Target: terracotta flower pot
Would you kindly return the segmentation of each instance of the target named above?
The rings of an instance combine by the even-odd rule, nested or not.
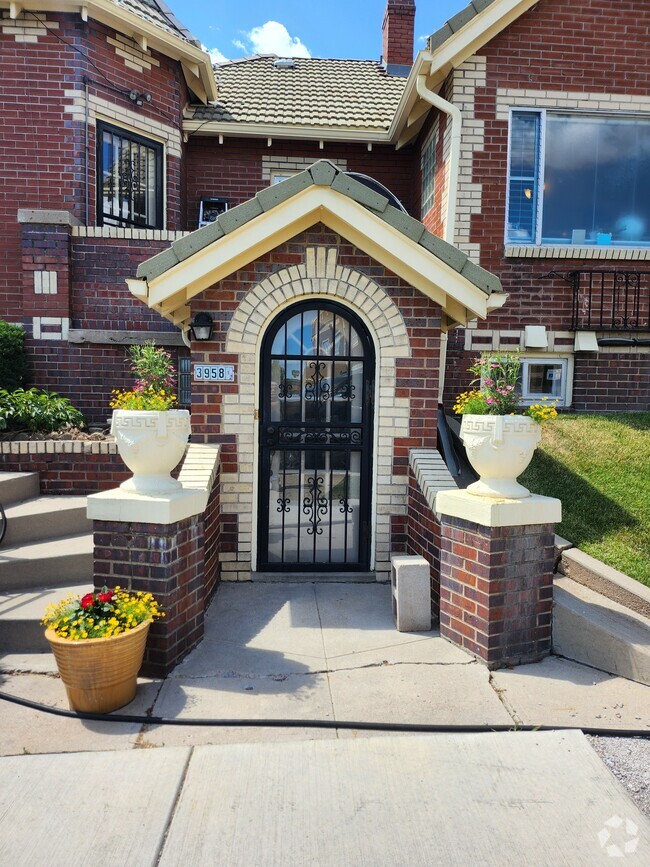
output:
[[[468,459],[480,477],[478,481],[468,486],[467,491],[478,496],[511,499],[529,497],[531,492],[515,480],[526,469],[541,438],[541,426],[531,418],[521,415],[506,416],[465,414],[462,418],[460,435],[465,447]]]
[[[115,436],[119,455],[133,474],[132,478],[122,483],[121,488],[138,494],[153,495],[171,492],[180,488],[181,484],[169,475],[183,456],[191,430],[189,410],[154,411],[117,409],[113,411],[111,433]]]
[[[59,637],[53,630],[47,629],[45,635],[54,654],[61,678],[65,686],[70,708],[77,711],[104,713],[118,709],[132,701],[136,693],[138,672],[142,663],[150,622],[148,619],[133,629],[115,636],[74,641]]]

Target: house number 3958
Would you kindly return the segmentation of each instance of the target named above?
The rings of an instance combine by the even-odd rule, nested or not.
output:
[[[234,365],[209,365],[195,364],[193,368],[193,379],[198,382],[217,381],[223,381],[230,382],[234,381],[235,375]]]

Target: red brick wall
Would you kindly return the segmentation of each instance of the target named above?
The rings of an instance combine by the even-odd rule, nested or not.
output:
[[[386,186],[403,204],[410,213],[415,213],[415,192],[413,182],[414,148],[410,147],[397,151],[393,147],[374,145],[372,151],[368,151],[366,145],[326,143],[321,151],[318,142],[296,142],[275,140],[269,149],[266,140],[226,138],[222,146],[215,137],[192,136],[188,144],[187,189],[188,230],[198,227],[199,199],[203,196],[218,196],[227,198],[231,207],[246,201],[268,185],[269,181],[262,178],[262,155],[303,157],[315,162],[321,159],[346,160],[348,170],[368,174]]]
[[[502,88],[648,95],[650,83],[650,51],[647,36],[650,25],[650,6],[641,0],[619,0],[614,15],[611,0],[582,0],[569,4],[561,0],[546,0],[537,4],[477,53],[487,58],[487,85],[476,90],[475,115],[485,123],[485,148],[474,155],[473,182],[483,185],[481,213],[472,216],[470,241],[481,245],[481,265],[499,276],[509,297],[505,307],[489,316],[483,327],[495,329],[521,329],[526,324],[545,324],[549,329],[567,331],[571,325],[571,293],[569,285],[560,278],[542,279],[553,270],[563,272],[597,267],[616,268],[617,262],[607,260],[504,258],[504,245],[507,169],[508,121],[496,119],[497,90]],[[575,409],[592,410],[597,402],[586,379],[580,380],[580,370],[600,370],[608,383],[608,409],[648,408],[647,390],[640,381],[624,380],[619,387],[616,381],[620,365],[609,356],[601,355],[595,367],[586,359],[576,358]],[[448,374],[450,385],[445,405],[450,406],[450,396],[467,387],[469,376],[464,372],[475,353],[469,355],[462,350],[462,334],[451,341]],[[638,373],[647,370],[647,362],[639,359]],[[626,260],[620,267],[634,265]]]
[[[420,555],[426,559],[430,565],[431,586],[432,616],[436,622],[439,618],[440,600],[440,524],[436,516],[423,496],[413,472],[409,471],[408,515],[407,520],[407,540],[406,547],[407,553]]]
[[[197,515],[176,524],[167,525],[94,521],[94,579],[96,587],[118,585],[130,590],[152,592],[166,615],[151,625],[142,672],[149,676],[165,676],[202,639],[205,607],[202,553],[203,531],[201,518]]]
[[[41,494],[63,494],[86,495],[115,488],[131,475],[117,452],[107,453],[94,453],[90,450],[94,447],[106,448],[104,444],[84,443],[83,447],[87,450],[82,453],[45,453],[38,450],[40,447],[53,446],[53,443],[3,443],[0,447],[0,469],[4,472],[39,472]],[[57,443],[56,447],[62,447],[62,443]],[[20,453],[10,450],[21,449]]]
[[[22,313],[20,228],[16,221],[17,208],[68,210],[83,221],[85,193],[84,183],[85,163],[84,125],[65,112],[65,91],[74,89],[83,95],[83,76],[95,79],[89,86],[90,92],[118,106],[134,108],[133,103],[109,87],[152,93],[152,102],[135,111],[177,128],[187,91],[178,63],[152,51],[160,66],[141,72],[128,68],[105,38],[115,32],[91,20],[85,24],[77,14],[35,13],[59,24],[58,28],[38,37],[37,43],[16,42],[12,34],[0,33],[0,78],[3,83],[3,110],[0,119],[0,229],[3,239],[3,255],[0,261],[0,314],[13,321],[21,321]],[[169,157],[167,166],[168,228],[180,228],[181,177],[179,160]],[[90,224],[95,221],[95,128],[91,125],[89,146]]]
[[[574,391],[574,405],[581,410],[589,412],[630,411],[647,411],[650,407],[650,355],[616,353],[580,355],[575,359]]]
[[[554,524],[513,527],[489,528],[457,518],[442,516],[440,592],[440,629],[442,635],[476,655],[490,667],[536,661],[549,653],[551,648],[554,547]]]

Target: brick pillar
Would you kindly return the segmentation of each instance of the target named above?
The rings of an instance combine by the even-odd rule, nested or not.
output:
[[[120,586],[128,590],[152,592],[165,614],[164,618],[151,625],[142,673],[151,676],[165,676],[202,639],[204,628],[205,593],[203,520],[199,514],[184,520],[167,524],[152,524],[94,520],[94,580],[96,588]]]
[[[404,66],[409,67],[413,64],[414,44],[414,22],[416,9],[414,0],[387,0],[382,29],[382,59],[385,66]]]
[[[538,661],[551,651],[554,550],[554,524],[562,518],[560,500],[535,495],[517,500],[497,500],[475,496],[464,491],[443,491],[436,498],[436,511],[441,513],[440,628],[443,637],[472,653],[490,668]]]

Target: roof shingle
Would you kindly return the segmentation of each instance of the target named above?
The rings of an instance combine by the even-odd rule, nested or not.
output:
[[[175,36],[192,43],[198,44],[196,39],[174,15],[162,0],[110,0],[116,5]]]
[[[309,58],[294,58],[294,68],[275,68],[277,56],[253,57],[216,66],[215,71],[219,96],[217,105],[196,107],[192,120],[239,124],[278,124],[383,131],[390,127],[405,86],[406,78],[388,75],[380,63],[373,61]]]

